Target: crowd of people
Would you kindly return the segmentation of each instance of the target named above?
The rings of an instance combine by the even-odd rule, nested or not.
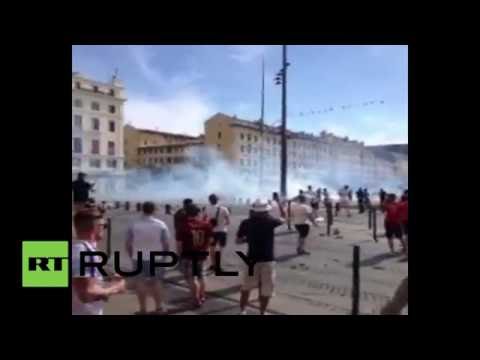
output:
[[[173,235],[165,222],[155,217],[156,207],[153,202],[142,203],[142,216],[130,224],[125,235],[125,251],[133,263],[138,253],[142,253],[142,272],[135,277],[135,288],[139,309],[136,314],[165,314],[164,302],[165,294],[163,284],[164,268],[155,268],[155,274],[150,273],[149,253],[153,251],[169,251],[172,237],[176,245],[175,250],[180,259],[178,268],[183,274],[190,290],[192,307],[199,308],[205,303],[207,290],[206,275],[220,269],[220,257],[228,241],[229,228],[231,224],[229,208],[221,204],[217,195],[211,194],[208,198],[208,205],[202,208],[191,199],[184,199],[183,206],[173,214]],[[251,206],[248,218],[244,219],[236,230],[236,244],[247,244],[247,257],[256,263],[250,275],[246,263],[241,273],[241,293],[239,314],[246,315],[251,291],[258,287],[260,306],[260,314],[265,315],[275,287],[275,253],[274,249],[275,229],[287,223],[292,223],[298,235],[297,256],[308,256],[307,241],[311,226],[318,226],[322,219],[318,216],[320,205],[333,204],[327,189],[313,190],[310,185],[306,191],[300,190],[299,194],[290,200],[280,198],[279,194],[274,192],[271,200],[257,199]],[[80,275],[79,260],[81,251],[95,251],[99,242],[103,239],[104,228],[103,207],[95,205],[88,196],[93,187],[82,173],[73,184],[75,214],[73,220],[76,236],[72,246],[72,314],[85,315],[102,315],[105,301],[110,297],[126,291],[125,279],[113,272],[106,278],[96,270]],[[385,213],[385,227],[390,248],[394,252],[393,238],[399,239],[406,254],[408,243],[408,191],[404,192],[399,202],[392,193],[384,196],[380,206]],[[339,190],[339,211],[345,209],[347,216],[351,216],[352,191],[348,185]],[[369,204],[368,189],[360,189],[356,192],[358,204]],[[155,307],[152,313],[147,311],[147,298],[153,298]]]

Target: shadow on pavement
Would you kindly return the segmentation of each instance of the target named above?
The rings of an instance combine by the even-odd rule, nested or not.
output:
[[[292,259],[298,257],[302,256],[301,255],[295,254],[287,254],[285,255],[284,255],[276,257],[276,261],[279,262],[284,262]]]
[[[390,259],[395,257],[398,255],[393,255],[390,253],[386,253],[382,254],[376,255],[370,258],[360,261],[360,266],[363,267],[375,266],[376,265],[387,259]],[[352,267],[353,263],[349,263],[346,267]]]

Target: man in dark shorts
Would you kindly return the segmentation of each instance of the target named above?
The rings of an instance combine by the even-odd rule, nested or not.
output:
[[[227,207],[220,205],[218,196],[212,193],[209,197],[209,204],[206,208],[204,214],[204,219],[212,224],[213,230],[213,237],[210,246],[210,266],[208,270],[215,271],[216,261],[215,254],[217,250],[221,252],[223,248],[225,248],[227,241],[228,226],[230,225],[230,213]]]
[[[191,290],[192,299],[194,307],[199,307],[205,302],[206,296],[205,297],[206,286],[203,271],[203,266],[204,262],[208,256],[208,249],[213,236],[212,225],[207,221],[201,219],[200,214],[201,212],[198,206],[191,204],[186,207],[186,213],[187,217],[185,222],[181,223],[177,233],[177,251],[180,257],[180,266],[182,271]]]
[[[78,175],[77,180],[73,181],[72,183],[73,199],[75,211],[76,212],[84,208],[85,204],[89,201],[89,192],[93,191],[93,184],[89,183],[86,180],[85,182],[86,174],[81,172]]]
[[[384,223],[386,235],[391,253],[395,254],[393,239],[396,238],[401,242],[403,249],[404,253],[406,253],[406,246],[402,234],[401,220],[400,219],[398,209],[398,203],[396,203],[396,194],[389,194],[386,198],[381,210],[385,213],[385,221]]]
[[[274,294],[275,271],[274,244],[274,229],[284,223],[284,221],[269,214],[270,207],[267,201],[257,200],[253,205],[250,214],[250,218],[242,221],[237,232],[237,244],[248,243],[248,257],[256,262],[255,263],[252,276],[249,275],[247,266],[245,266],[242,272],[242,283],[241,288],[240,311],[240,315],[246,315],[246,307],[248,303],[251,290],[255,288],[259,288],[260,310],[260,314],[264,315],[270,299]]]
[[[318,226],[314,217],[312,208],[307,204],[307,198],[303,195],[298,196],[298,203],[295,203],[292,209],[293,219],[294,224],[299,236],[297,250],[297,255],[310,255],[310,252],[305,250],[306,240],[309,234],[310,228],[309,220],[313,225]]]

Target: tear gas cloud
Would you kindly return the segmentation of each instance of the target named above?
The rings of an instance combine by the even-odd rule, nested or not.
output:
[[[209,194],[213,193],[218,194],[223,201],[229,203],[242,199],[270,198],[273,191],[279,192],[280,184],[279,176],[272,176],[272,168],[264,167],[264,180],[261,187],[258,176],[246,175],[238,168],[234,166],[226,160],[215,150],[203,148],[192,150],[187,154],[191,161],[181,164],[175,164],[169,169],[140,169],[126,170],[125,176],[109,176],[96,179],[92,179],[96,184],[97,194],[99,199],[110,201],[133,201],[178,202],[185,198],[191,198],[200,203],[205,203]],[[377,179],[369,180],[359,175],[358,168],[339,162],[327,164],[317,169],[304,169],[293,175],[289,175],[287,180],[289,197],[296,195],[300,189],[305,189],[311,184],[314,190],[320,187],[328,189],[331,197],[335,199],[339,188],[348,184],[354,192],[360,187],[368,187],[371,196],[382,187],[390,192],[400,193],[404,189],[408,187],[408,177],[404,176],[394,179]]]

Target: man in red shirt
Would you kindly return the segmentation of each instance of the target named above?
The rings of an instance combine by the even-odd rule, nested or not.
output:
[[[408,251],[408,190],[405,190],[404,194],[402,195],[401,200],[398,205],[398,209],[402,230],[405,235],[405,244],[407,248],[407,253]]]
[[[193,302],[195,307],[201,306],[205,300],[205,290],[206,286],[203,272],[204,262],[208,256],[209,245],[213,236],[213,232],[212,225],[207,221],[200,219],[200,208],[193,204],[186,206],[186,220],[180,224],[177,233],[177,252],[180,257],[180,267],[185,276],[186,280],[190,287]]]
[[[393,239],[395,238],[399,239],[402,245],[403,250],[406,254],[406,246],[402,234],[401,220],[399,214],[398,208],[399,204],[396,201],[396,194],[388,194],[387,198],[382,207],[382,210],[385,214],[385,227],[386,235],[391,253],[395,255]]]

